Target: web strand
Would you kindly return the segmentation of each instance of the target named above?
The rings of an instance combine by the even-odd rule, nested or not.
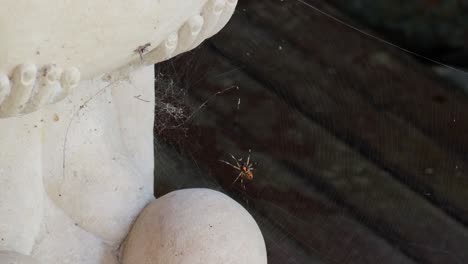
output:
[[[398,49],[402,51],[422,59],[433,63],[437,65],[445,67],[452,70],[456,71],[465,75],[468,75],[468,72],[461,69],[441,62],[415,52],[405,48],[386,40],[379,37],[371,34],[363,30],[344,21],[334,16],[303,0],[295,0],[298,2],[333,20],[343,25],[364,35],[368,37]]]

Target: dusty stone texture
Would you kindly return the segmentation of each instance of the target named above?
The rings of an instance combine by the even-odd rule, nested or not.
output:
[[[243,207],[227,196],[219,192],[206,189],[187,189],[170,193],[154,201],[147,206],[139,217],[130,233],[123,252],[123,264],[139,263],[144,264],[170,264],[174,263],[181,264],[209,264],[213,263],[234,264],[267,264],[265,243],[259,228],[254,220]]]
[[[0,263],[3,264],[41,264],[41,263],[35,260],[28,256],[27,256],[17,253],[9,251],[0,251]]]

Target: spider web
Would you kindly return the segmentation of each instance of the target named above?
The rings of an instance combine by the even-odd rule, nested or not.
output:
[[[179,189],[199,187],[214,189],[228,194],[244,206],[258,222],[266,241],[270,263],[438,263],[465,263],[468,257],[455,243],[467,240],[466,224],[434,198],[410,178],[405,179],[366,148],[361,148],[351,135],[344,134],[334,129],[333,121],[326,121],[327,115],[307,116],[287,88],[253,73],[255,66],[244,62],[249,59],[230,57],[217,40],[226,37],[222,34],[192,52],[156,66],[155,171],[155,188],[157,196]],[[402,57],[409,54],[437,66],[439,73],[456,76],[456,81],[466,87],[467,72],[397,45],[345,21],[315,5],[316,1],[293,0],[302,4],[310,15],[320,15],[351,30],[355,34],[393,48],[392,53]],[[219,162],[220,158],[228,161],[230,153],[236,157],[246,157],[248,149],[252,149],[252,160],[259,163],[253,182],[246,186],[246,191],[239,185],[230,185],[239,173]],[[265,49],[287,50],[295,45],[285,41],[265,46],[252,29],[245,28],[248,32],[252,30],[252,38],[242,45],[246,47],[244,56],[251,57]],[[329,68],[324,75],[324,82],[329,81],[338,86],[346,96],[356,96],[345,87],[353,87],[345,72]],[[380,186],[377,190],[389,194],[390,201],[384,200],[370,188],[353,191],[341,186],[359,180],[364,186],[369,181],[390,183],[388,190]],[[424,235],[405,235],[406,228],[421,225],[415,212],[422,212],[431,217],[424,230],[438,238],[430,240]],[[404,207],[397,210],[388,204],[390,213],[381,217],[369,208],[387,203],[405,206],[405,202],[399,201],[400,197],[413,197],[417,202],[407,201],[411,205],[418,205],[423,209]],[[255,122],[268,122],[273,114],[278,122],[274,140],[269,140],[269,135],[258,137]],[[314,89],[316,80],[310,78],[302,81],[310,84],[309,90],[302,95],[304,98],[326,96],[335,100],[339,108],[344,102],[330,92]],[[430,230],[438,222],[453,224],[458,231]],[[239,8],[234,16],[238,21],[248,20],[251,11]],[[391,115],[417,134],[425,134],[414,128],[409,120]],[[261,66],[275,70],[277,57]],[[365,178],[353,177],[365,174],[367,169],[379,176]],[[219,57],[229,62],[213,64],[209,56]],[[320,146],[315,150],[304,150],[300,145],[305,142],[311,146]],[[306,137],[318,137],[322,142],[313,144]],[[312,152],[316,161],[310,166],[307,161]],[[445,88],[461,96],[455,88],[447,84]],[[404,147],[395,141],[394,153]],[[414,61],[402,59],[405,66],[411,66]],[[337,43],[326,42],[332,49],[339,47]],[[380,137],[391,137],[394,132],[390,130]],[[289,126],[298,127],[297,131],[284,129]],[[296,133],[293,142],[287,133]],[[317,111],[331,108],[318,106]],[[403,194],[392,197],[394,191]],[[233,28],[226,27],[226,35]],[[274,6],[289,1],[278,1]],[[238,88],[219,93],[232,87]],[[324,161],[321,168],[317,161]],[[369,70],[373,66],[365,62]],[[438,220],[439,213],[444,220]],[[284,68],[286,72],[295,70]],[[323,100],[325,106],[330,102]],[[370,70],[370,74],[378,74]]]

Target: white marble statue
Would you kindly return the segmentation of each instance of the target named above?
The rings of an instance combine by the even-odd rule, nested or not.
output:
[[[157,199],[153,198],[153,171],[154,73],[152,65],[195,47],[221,29],[233,14],[237,0],[3,0],[0,7],[0,144],[0,264],[159,264],[215,264],[266,264],[266,250],[260,230],[251,216],[239,205],[223,194],[203,189],[181,190]]]

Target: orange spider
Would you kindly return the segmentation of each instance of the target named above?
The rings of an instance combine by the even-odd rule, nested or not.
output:
[[[234,160],[236,163],[235,165],[223,160],[219,161],[222,162],[230,166],[239,171],[240,171],[239,175],[237,177],[231,185],[231,186],[235,183],[240,179],[241,184],[245,190],[245,187],[244,180],[251,181],[254,179],[253,171],[255,168],[256,164],[250,162],[251,149],[250,151],[249,149],[249,154],[247,158],[246,162],[242,162],[243,158],[239,158],[239,159],[235,158],[231,153],[230,155]]]

